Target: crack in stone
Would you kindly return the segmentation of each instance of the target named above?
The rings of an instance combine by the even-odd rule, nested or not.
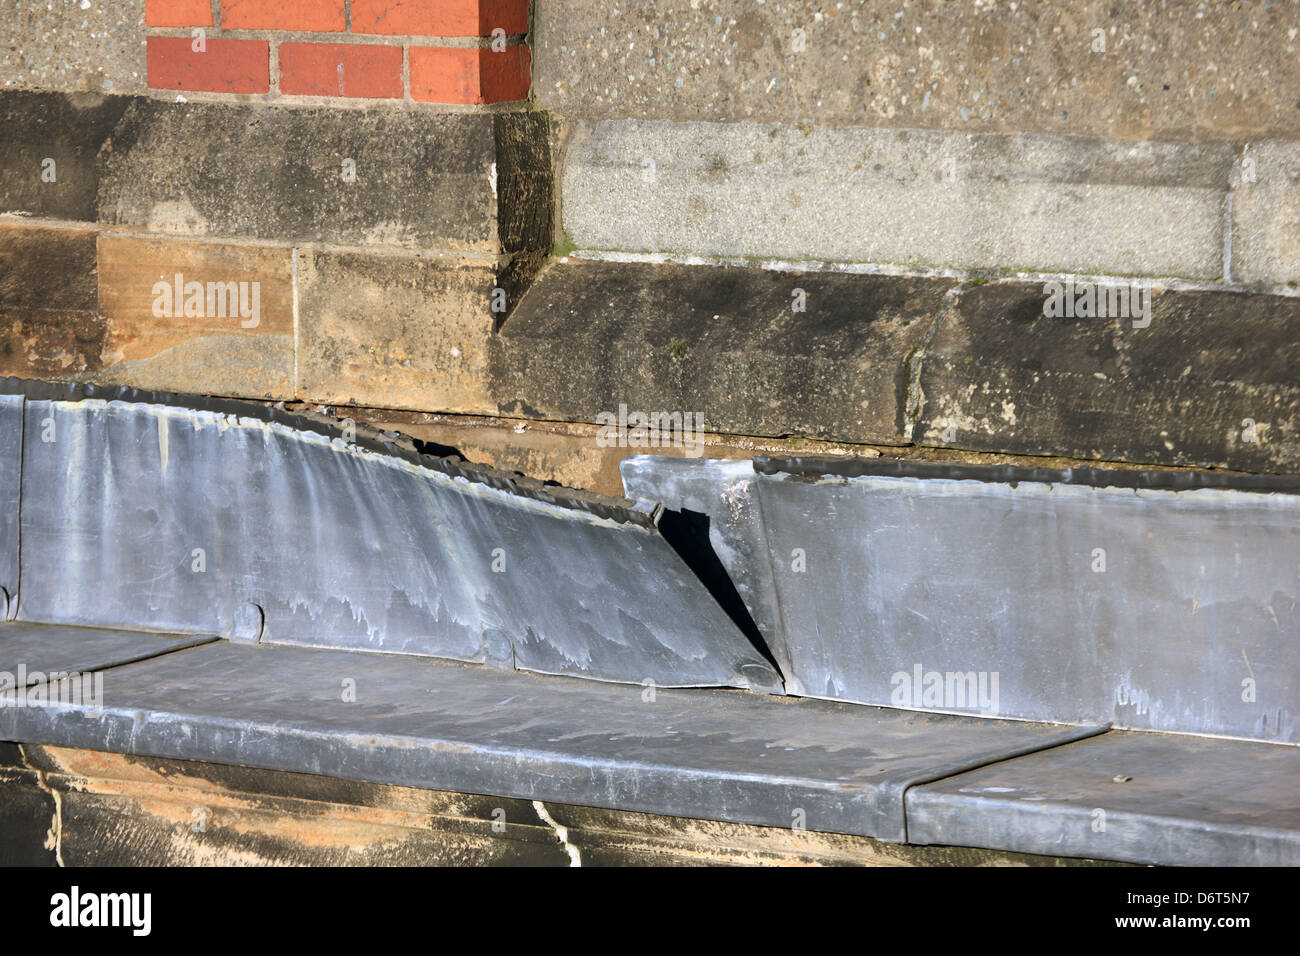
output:
[[[922,364],[929,346],[943,321],[956,304],[966,285],[963,281],[947,291],[941,306],[931,324],[917,345],[907,356],[907,378],[903,406],[903,423],[902,434],[905,441],[912,442],[914,430],[925,404],[925,397],[921,382]]]
[[[62,810],[60,794],[48,784],[44,772],[30,761],[22,744],[18,744],[17,748],[24,765],[35,773],[39,787],[51,795],[54,805],[54,812],[49,830],[44,844],[45,848],[54,850],[57,865],[61,867],[66,866],[61,855],[62,827]]]
[[[551,817],[542,801],[535,800],[531,802],[535,811],[543,822],[552,828],[555,834],[564,847],[570,858],[570,867],[582,867],[581,855],[579,848],[568,841],[567,828],[561,825]]]

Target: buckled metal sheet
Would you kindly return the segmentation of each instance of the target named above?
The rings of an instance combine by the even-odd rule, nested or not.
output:
[[[1300,743],[1300,497],[1296,479],[1224,476],[1202,473],[1068,471],[934,467],[894,461],[758,459],[751,473],[732,463],[641,458],[623,463],[627,492],[708,513],[717,550],[781,667],[790,693],[908,708],[1248,738]]]
[[[673,686],[718,685],[780,689],[780,679],[658,532],[654,506],[564,493],[451,460],[432,458],[337,421],[307,420],[243,403],[9,382],[9,390],[26,391],[19,618],[26,621],[217,635],[243,640],[421,654],[606,680]]]

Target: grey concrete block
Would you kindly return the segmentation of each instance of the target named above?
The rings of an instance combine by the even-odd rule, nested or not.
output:
[[[570,239],[579,249],[889,264],[909,267],[1217,278],[1222,274],[1224,211],[1233,153],[1229,146],[1112,142],[1093,138],[789,126],[624,121],[601,123],[576,133],[568,149],[563,176],[563,219]]]
[[[1108,0],[1042,0],[1032,3],[918,3],[907,0],[805,4],[743,0],[679,0],[612,6],[598,0],[539,0],[533,13],[534,89],[544,107],[594,119],[630,117],[683,120],[744,120],[997,131],[1029,131],[1102,135],[1124,140],[1208,140],[1300,136],[1300,42],[1294,3],[1214,4],[1113,3]]]
[[[549,219],[528,212],[532,205],[549,212],[550,202],[545,122],[530,117],[376,109],[364,111],[227,104],[184,104],[140,100],[126,117],[104,159],[98,211],[102,223],[168,234],[433,249],[454,254],[487,255],[550,247]],[[345,159],[355,166],[355,180],[349,180]]]
[[[146,90],[145,0],[97,0],[93,3],[80,0],[6,0],[0,22],[0,82],[7,88],[125,93],[138,93]]]
[[[995,283],[964,290],[926,348],[912,398],[919,411],[911,434],[917,442],[985,451],[1293,473],[1300,469],[1300,389],[1294,372],[1300,365],[1300,298],[1221,292],[1167,292],[1153,297],[1149,327],[1135,329],[1130,318],[1045,318],[1043,285]]]
[[[1240,281],[1262,283],[1285,283],[1300,287],[1300,142],[1267,141],[1248,145],[1241,160],[1237,185],[1233,193],[1232,278]]]
[[[128,97],[99,95],[94,93],[72,94],[7,91],[0,93],[0,213],[14,213],[26,216],[94,222],[96,218],[97,171],[95,158],[132,100]]]
[[[947,280],[818,273],[785,273],[752,269],[572,261],[547,267],[528,291],[495,340],[489,374],[501,413],[598,423],[600,413],[617,414],[621,404],[633,411],[699,413],[706,431],[769,435],[795,434],[864,441],[895,441],[900,431],[904,360],[930,327],[952,282]]]

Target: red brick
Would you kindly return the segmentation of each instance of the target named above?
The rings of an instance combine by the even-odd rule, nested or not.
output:
[[[530,54],[527,45],[515,45],[500,53],[485,49],[472,49],[437,47],[410,47],[410,86],[412,99],[421,101],[464,104],[482,104],[525,99],[530,85]]]
[[[280,78],[280,93],[335,97],[380,98],[403,98],[402,72],[403,52],[400,46],[349,44],[286,43],[279,46]]]
[[[214,25],[210,0],[146,0],[146,24],[150,27],[205,27]]]
[[[343,32],[346,28],[345,0],[221,0],[221,25],[223,29],[264,29],[333,32]]]
[[[452,36],[489,36],[494,28],[504,29],[507,35],[525,34],[528,29],[528,0],[352,0],[352,32],[397,35]]]
[[[149,86],[153,88],[236,93],[264,93],[269,91],[269,44],[264,41],[207,38],[205,53],[193,52],[190,37],[163,37],[149,36],[147,40],[147,69]]]

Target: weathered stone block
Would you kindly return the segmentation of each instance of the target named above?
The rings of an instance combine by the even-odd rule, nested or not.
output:
[[[401,255],[379,255],[302,251],[298,260],[300,324],[299,332],[301,397],[324,404],[359,404],[379,407],[468,412],[495,411],[486,385],[488,346],[496,316],[491,310],[493,289],[497,287],[497,270],[494,262]]]
[[[548,267],[531,287],[494,341],[492,386],[498,408],[504,414],[598,423],[600,412],[617,415],[621,404],[632,410],[700,413],[706,431],[764,435],[796,434],[859,441],[897,441],[905,359],[929,327],[952,283],[948,280],[819,273],[784,273],[750,269],[573,261]]]
[[[38,225],[0,223],[0,308],[14,307],[38,310],[95,309],[97,300],[96,271],[96,230],[92,228],[68,228]]]
[[[1134,329],[1132,318],[1045,318],[1043,286],[1019,283],[997,283],[966,289],[943,320],[920,361],[919,386],[923,397],[913,435],[918,442],[989,451],[1178,465],[1220,466],[1250,471],[1293,472],[1300,468],[1300,387],[1294,371],[1300,366],[1300,298],[1220,292],[1167,292],[1153,297],[1149,327]]]
[[[101,234],[99,242],[99,301],[107,324],[100,369],[85,378],[98,382],[128,384],[142,388],[179,390],[236,397],[283,399],[293,398],[294,336],[291,249],[274,247],[143,239]],[[179,310],[175,291],[180,283]]]
[[[1233,279],[1255,283],[1286,283],[1300,286],[1300,142],[1269,141],[1249,145],[1241,162],[1239,181],[1233,193]]]
[[[525,199],[550,209],[549,178],[541,176],[545,196],[500,190],[501,182],[536,181],[549,167],[544,117],[393,110],[342,111],[338,109],[139,101],[128,114],[105,157],[99,198],[102,223],[190,237],[233,237],[283,241],[431,249],[468,255],[491,255],[524,247],[546,249],[551,243],[549,228],[520,236],[516,224],[530,219],[510,204]]]
[[[96,157],[131,101],[129,97],[107,96],[92,93],[74,94],[7,91],[0,95],[0,213],[13,213],[44,218],[95,221],[97,182]]]
[[[70,377],[99,367],[105,329],[103,321],[97,312],[96,232],[93,228],[75,229],[25,225],[0,225],[0,375],[47,378]]]

